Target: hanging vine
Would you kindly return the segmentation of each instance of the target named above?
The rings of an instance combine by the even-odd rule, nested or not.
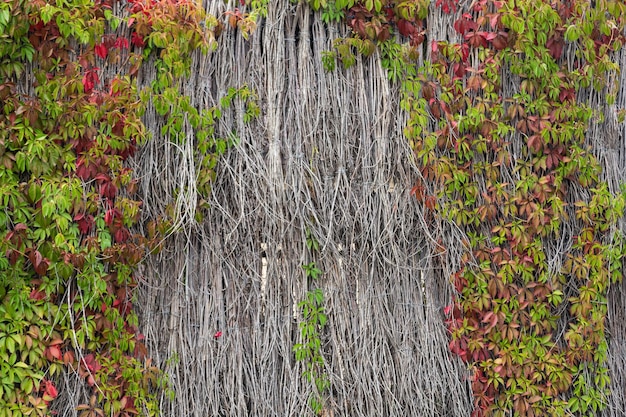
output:
[[[303,299],[297,303],[302,315],[302,320],[298,326],[300,331],[301,343],[296,343],[293,348],[296,360],[303,363],[305,369],[302,374],[306,381],[314,387],[309,399],[309,405],[315,414],[321,414],[325,406],[325,396],[330,387],[330,383],[328,375],[324,368],[325,363],[322,351],[322,341],[320,333],[327,324],[328,320],[324,306],[325,300],[324,292],[320,287],[308,291]],[[323,273],[314,262],[301,265],[307,281],[316,282]],[[319,243],[307,229],[306,244],[312,255],[319,251]]]

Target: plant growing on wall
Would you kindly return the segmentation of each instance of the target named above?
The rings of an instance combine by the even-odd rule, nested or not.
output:
[[[217,159],[229,143],[214,136],[213,123],[236,96],[248,101],[248,118],[259,112],[247,88],[231,89],[219,107],[198,112],[178,90],[179,80],[189,75],[192,52],[198,49],[209,52],[221,25],[193,1],[165,0],[94,1],[82,0],[59,2],[11,0],[0,3],[0,184],[0,416],[49,415],[49,406],[59,392],[54,380],[64,367],[74,370],[89,388],[90,400],[78,407],[81,417],[156,415],[159,409],[159,391],[167,387],[167,380],[147,355],[134,310],[135,267],[149,251],[155,250],[169,227],[166,220],[146,224],[146,235],[132,232],[140,217],[141,202],[136,196],[138,181],[125,163],[149,137],[141,118],[149,99],[159,114],[168,116],[162,135],[172,141],[182,141],[182,119],[187,119],[195,133],[199,168],[198,189],[208,194]],[[135,78],[150,57],[155,57],[157,77],[152,85],[140,93]],[[107,78],[101,68],[111,65],[121,68],[117,75]],[[127,10],[123,19],[112,12],[118,6]],[[130,28],[130,37],[119,36],[118,28]],[[23,86],[24,74],[34,83]]]
[[[601,167],[585,145],[585,132],[594,111],[575,97],[582,88],[611,89],[606,83],[606,72],[617,69],[608,52],[621,47],[621,31],[608,28],[624,24],[616,13],[606,26],[604,12],[588,10],[582,6],[519,2],[514,5],[477,2],[471,14],[464,14],[454,27],[465,42],[461,44],[433,43],[432,90],[423,91],[423,97],[438,116],[438,128],[415,146],[426,178],[434,180],[439,213],[466,229],[471,250],[453,279],[459,296],[446,312],[452,337],[450,349],[468,363],[473,373],[476,414],[503,415],[508,409],[519,415],[561,415],[595,412],[604,406],[609,384],[606,364],[607,341],[605,333],[606,293],[609,282],[620,278],[622,247],[607,233],[624,211],[624,195],[612,195],[600,178]],[[579,230],[565,253],[557,254],[550,243],[561,239],[566,224]],[[572,69],[561,60],[564,46],[577,40],[577,63]],[[511,98],[504,95],[502,72],[509,71],[520,80]],[[583,22],[589,41],[566,35],[575,22]],[[590,200],[574,200],[573,190],[578,186],[590,189]],[[466,51],[478,51],[478,65],[470,66]],[[564,256],[560,270],[550,266],[550,257]],[[592,220],[583,216],[590,204],[598,217]]]
[[[583,98],[590,89],[604,93],[611,104],[617,89],[609,81],[609,73],[619,70],[611,55],[623,47],[626,5],[616,0],[592,6],[587,2],[497,1],[479,0],[463,11],[455,1],[438,1],[434,4],[445,13],[457,13],[454,28],[461,42],[427,41],[431,59],[421,68],[414,67],[415,58],[425,51],[417,49],[428,36],[424,29],[428,3],[380,1],[365,2],[337,1],[334,5],[345,14],[345,21],[353,30],[353,37],[335,41],[333,50],[324,55],[325,68],[332,70],[338,58],[347,68],[355,62],[354,54],[372,55],[374,43],[392,81],[401,82],[402,107],[410,116],[404,133],[414,150],[423,175],[411,191],[427,211],[459,226],[467,237],[460,269],[450,278],[458,294],[444,312],[451,337],[450,350],[469,365],[476,408],[473,415],[588,415],[605,407],[610,383],[606,362],[608,340],[605,331],[608,283],[621,279],[624,246],[615,226],[624,211],[624,194],[611,191],[602,179],[601,166],[587,146],[586,130],[594,117],[601,118],[600,110],[590,108]],[[558,241],[566,241],[565,247],[555,247]]]
[[[293,348],[296,361],[304,363],[305,369],[302,374],[306,381],[314,386],[314,390],[309,399],[309,405],[315,414],[321,413],[325,405],[324,394],[330,387],[330,382],[324,367],[325,362],[322,353],[321,331],[326,325],[328,320],[324,306],[324,294],[322,288],[315,288],[308,291],[304,299],[297,304],[302,314],[302,320],[299,324],[301,343],[295,344]],[[307,281],[312,283],[316,281],[323,273],[314,262],[302,265]],[[319,242],[307,230],[307,237],[306,241],[308,249],[312,252],[317,252],[319,248]]]

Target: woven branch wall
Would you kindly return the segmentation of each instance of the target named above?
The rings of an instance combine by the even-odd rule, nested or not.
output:
[[[228,87],[247,84],[258,94],[263,114],[257,122],[243,125],[240,114],[233,113],[222,133],[235,131],[241,142],[222,160],[212,197],[210,216],[200,225],[193,221],[193,198],[179,196],[184,231],[168,241],[166,250],[147,264],[141,304],[146,335],[158,360],[177,358],[168,368],[178,397],[163,407],[166,416],[298,416],[310,413],[307,402],[311,387],[301,378],[302,366],[296,363],[292,349],[299,340],[297,304],[309,288],[301,265],[313,261],[325,272],[319,283],[325,294],[329,323],[323,336],[323,349],[333,393],[327,404],[327,415],[346,416],[469,415],[472,401],[462,366],[449,355],[441,308],[449,302],[449,284],[438,266],[442,262],[432,257],[433,238],[426,229],[421,209],[408,194],[415,176],[409,147],[402,135],[404,119],[398,108],[399,97],[377,59],[366,60],[348,71],[324,73],[320,56],[340,34],[337,28],[328,29],[306,6],[277,0],[271,4],[268,17],[247,42],[237,35],[221,38],[218,52],[197,61],[192,81],[184,87],[200,107],[213,105]],[[140,163],[148,206],[158,210],[180,188],[192,190],[193,170],[191,152],[154,140],[145,150]],[[307,229],[321,243],[318,257],[311,259],[305,243]],[[218,15],[223,9],[212,3],[207,10]],[[216,331],[224,332],[220,339],[213,338]]]
[[[310,288],[301,265],[313,261],[325,272],[317,284],[324,290],[329,321],[323,336],[322,347],[332,388],[323,416],[469,416],[473,407],[464,365],[449,353],[442,308],[450,302],[452,289],[447,278],[460,254],[459,231],[428,218],[409,192],[417,174],[408,145],[402,134],[405,119],[399,108],[399,95],[376,56],[359,62],[351,69],[325,73],[320,56],[347,28],[325,25],[308,7],[285,0],[272,0],[267,19],[262,20],[248,42],[231,30],[221,36],[217,52],[195,60],[192,78],[183,88],[199,108],[215,105],[228,88],[247,84],[258,94],[262,117],[244,125],[241,107],[225,115],[219,133],[235,132],[240,142],[221,160],[208,215],[200,224],[194,220],[196,199],[192,139],[184,146],[172,145],[159,136],[160,124],[148,111],[145,123],[155,135],[136,162],[143,186],[145,216],[154,216],[175,201],[182,231],[166,240],[164,250],[143,265],[139,307],[142,327],[152,356],[167,370],[176,393],[174,401],[163,400],[163,416],[299,416],[311,414],[307,401],[312,387],[301,378],[302,366],[294,360],[293,345],[299,341],[297,304]],[[610,289],[610,366],[614,386],[606,416],[624,416],[626,392],[626,289],[623,283]],[[626,178],[625,125],[617,125],[614,108],[606,108],[607,121],[591,128],[589,136],[614,191]],[[434,39],[453,39],[452,19],[432,7],[428,31]],[[319,241],[321,251],[312,258],[306,247],[307,230]],[[219,0],[204,5],[216,16],[234,7]],[[443,256],[436,249],[436,239],[443,239],[449,249]],[[622,88],[615,106],[626,107],[626,90]],[[591,97],[600,107],[603,97]],[[622,54],[622,67],[626,67],[626,54]]]

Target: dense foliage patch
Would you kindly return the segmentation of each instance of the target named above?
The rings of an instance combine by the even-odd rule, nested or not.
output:
[[[217,107],[199,111],[178,91],[180,77],[189,76],[192,51],[210,51],[222,26],[192,0],[102,0],[41,1],[7,0],[0,3],[0,287],[0,416],[48,415],[50,403],[59,395],[54,380],[64,367],[78,374],[91,391],[91,399],[77,409],[83,417],[107,416],[156,415],[159,409],[158,397],[168,381],[148,357],[133,309],[133,290],[137,284],[135,267],[149,251],[156,250],[169,225],[164,218],[144,225],[145,234],[133,233],[140,218],[141,202],[137,197],[138,181],[125,163],[150,136],[141,119],[147,102],[166,120],[160,136],[178,143],[188,139],[183,130],[192,131],[198,167],[197,188],[204,197],[209,191],[217,159],[230,143],[214,136],[213,123],[235,97],[252,98],[247,88],[232,89]],[[152,85],[139,92],[135,78],[151,61],[157,75]],[[259,110],[249,101],[247,117],[253,117]]]

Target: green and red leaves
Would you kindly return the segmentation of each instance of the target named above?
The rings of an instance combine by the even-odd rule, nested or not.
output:
[[[30,261],[37,275],[41,276],[45,275],[50,265],[50,261],[44,258],[38,250],[31,248],[26,248],[26,255]]]
[[[578,367],[585,366],[601,375],[605,370],[603,363],[606,341],[604,326],[606,308],[589,301],[605,299],[607,283],[620,262],[607,232],[623,214],[624,197],[608,193],[600,179],[598,162],[584,146],[585,127],[592,113],[576,94],[582,88],[605,85],[605,73],[614,67],[607,56],[608,46],[618,35],[607,29],[603,39],[598,33],[604,24],[595,14],[581,15],[581,8],[569,3],[518,2],[514,8],[504,3],[482,0],[455,21],[454,30],[463,38],[460,44],[432,41],[432,64],[422,82],[421,102],[415,97],[405,98],[410,113],[409,132],[427,130],[421,110],[414,110],[418,102],[438,123],[432,134],[410,136],[427,182],[416,184],[411,193],[424,205],[427,190],[435,190],[436,205],[434,213],[450,220],[467,232],[471,251],[462,257],[462,268],[451,277],[458,295],[445,310],[445,322],[451,334],[450,349],[474,370],[475,415],[488,415],[509,410],[524,416],[582,411],[580,394],[594,399],[585,409],[600,409],[607,385],[573,387]],[[562,270],[555,274],[549,267],[544,242],[560,238],[566,224],[580,231],[573,239],[572,252],[565,256]],[[572,68],[560,64],[566,42],[586,43]],[[591,189],[590,199],[574,202],[576,220],[568,209],[572,183]],[[508,70],[519,77],[518,93],[510,97],[503,97],[501,76]],[[568,323],[568,331],[559,333],[559,320]],[[569,402],[561,398],[567,393],[573,397]],[[601,257],[603,252],[611,253],[611,259]]]
[[[0,385],[0,414],[17,407],[30,413],[46,414],[49,403],[58,395],[55,385],[43,377],[45,373],[53,377],[64,364],[77,367],[75,351],[79,350],[88,359],[94,350],[103,358],[122,357],[122,365],[116,364],[97,382],[108,394],[97,399],[109,413],[136,413],[135,400],[155,412],[156,404],[150,385],[134,384],[141,378],[146,351],[137,334],[128,289],[134,286],[133,269],[158,237],[133,236],[130,230],[138,219],[140,203],[120,195],[132,196],[137,186],[131,172],[122,163],[136,152],[137,145],[146,137],[140,118],[143,105],[130,76],[121,76],[103,85],[97,60],[117,60],[130,45],[128,39],[105,33],[105,27],[116,19],[105,4],[76,2],[66,6],[56,6],[41,2],[29,2],[28,7],[11,9],[18,19],[0,24],[28,23],[23,30],[13,29],[11,41],[32,52],[32,56],[15,55],[15,59],[33,61],[34,95],[25,97],[10,83],[3,84],[0,90],[5,105],[0,114],[0,125],[5,133],[2,140],[1,188],[4,196],[0,201],[2,225],[15,225],[0,237],[0,247],[3,257],[0,261],[2,314],[0,334],[5,334],[12,322],[4,320],[19,310],[20,329],[30,329],[26,334],[16,333],[0,343],[0,358],[6,356],[11,369],[2,369],[2,376],[12,374],[11,383]],[[112,305],[113,312],[106,319],[99,305]],[[123,398],[120,404],[106,405],[110,398]],[[61,310],[69,307],[80,313],[75,316]],[[43,334],[54,336],[44,342]],[[110,293],[119,295],[111,301]]]
[[[191,51],[212,48],[220,24],[194,1],[166,0],[141,0],[93,2],[78,0],[52,4],[39,0],[30,2],[16,1],[0,4],[0,27],[12,36],[0,48],[4,61],[0,69],[10,79],[24,71],[24,63],[32,61],[34,85],[19,89],[9,81],[0,85],[0,97],[4,105],[0,113],[0,127],[4,133],[0,139],[0,225],[13,228],[0,233],[0,310],[9,305],[12,311],[0,313],[0,336],[12,322],[2,321],[20,311],[18,329],[31,328],[26,336],[16,333],[6,343],[0,338],[0,355],[10,366],[0,374],[14,373],[11,383],[0,385],[0,417],[11,407],[30,413],[47,414],[48,404],[58,395],[54,384],[42,379],[45,372],[53,377],[63,365],[74,367],[93,390],[89,404],[79,406],[82,415],[134,416],[141,410],[152,416],[158,413],[157,391],[167,386],[160,371],[150,363],[130,300],[135,286],[134,267],[156,246],[170,226],[166,220],[147,223],[147,237],[131,232],[140,217],[141,202],[133,199],[139,184],[125,163],[148,137],[141,119],[146,99],[151,99],[160,115],[170,114],[164,137],[181,141],[182,120],[188,120],[198,140],[198,181],[201,192],[208,193],[218,159],[231,141],[215,138],[213,124],[220,116],[221,106],[199,112],[175,87],[180,77],[189,73]],[[156,51],[159,76],[148,93],[140,95],[133,80],[147,56]],[[230,88],[221,105],[227,106],[238,97],[246,103],[246,121],[259,114],[252,92],[245,88]],[[113,15],[113,2],[128,7],[131,16],[126,19]],[[115,64],[121,73],[112,79],[104,78],[100,68]],[[130,29],[130,39],[118,35],[119,28]],[[19,349],[28,359],[16,360]],[[34,91],[31,97],[18,91]],[[44,343],[43,334],[53,337]]]

